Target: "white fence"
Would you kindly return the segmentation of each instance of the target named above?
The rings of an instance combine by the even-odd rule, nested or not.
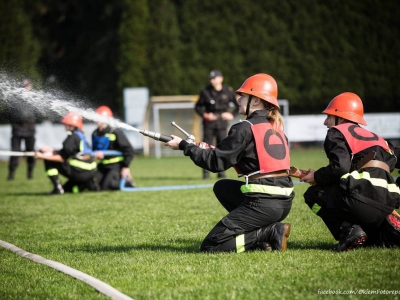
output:
[[[285,132],[290,142],[313,142],[324,141],[327,129],[323,124],[326,115],[321,114],[319,115],[294,115],[285,117]],[[368,125],[366,128],[373,132],[378,134],[387,139],[397,140],[400,139],[400,113],[380,113],[378,114],[365,114],[365,119]],[[36,125],[36,148],[43,146],[49,146],[55,149],[60,149],[67,135],[63,124],[53,124],[49,122],[44,122]],[[11,129],[11,125],[0,125],[0,150],[10,150]],[[137,151],[141,149],[137,145],[143,146],[143,140],[149,137],[144,137],[139,133],[131,131],[125,131],[129,140]],[[91,140],[91,134],[96,128],[96,124],[84,124],[85,134],[89,142]],[[165,132],[161,130],[163,134],[169,135],[168,129],[164,128]],[[9,157],[0,156],[0,160],[5,160]],[[200,140],[201,136],[196,138]]]
[[[322,114],[317,115],[301,115],[289,116],[289,118],[285,119],[285,132],[290,142],[303,142],[322,141],[325,139],[327,128],[323,125],[326,115]],[[378,113],[376,114],[365,114],[364,117],[367,123],[367,126],[362,126],[381,136],[386,139],[400,139],[400,113]]]

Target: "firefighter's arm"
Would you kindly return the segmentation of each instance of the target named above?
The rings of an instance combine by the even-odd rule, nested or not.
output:
[[[172,138],[173,139],[168,142],[167,142],[163,145],[168,146],[172,149],[175,150],[179,150],[179,144],[182,140],[183,139],[179,137],[174,135],[171,135]]]
[[[305,182],[310,184],[311,185],[315,185],[316,183],[314,177],[315,170],[311,169],[308,169],[308,174],[303,177],[300,177],[299,179],[301,182]]]
[[[132,179],[130,178],[132,178],[129,167],[123,167],[122,169],[121,167],[121,171],[120,174],[122,178]]]
[[[50,154],[47,152],[36,151],[35,154],[35,158],[40,159],[57,162],[59,162],[63,163],[64,161],[60,154],[54,153]]]

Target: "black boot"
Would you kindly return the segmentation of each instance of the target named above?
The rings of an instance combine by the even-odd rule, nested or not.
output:
[[[389,248],[394,247],[400,247],[400,218],[397,214],[391,213],[391,214],[387,216],[382,225],[382,232],[385,245],[385,247]]]
[[[27,175],[27,179],[31,180],[32,178],[33,180],[33,168],[29,167],[28,170]]]
[[[98,183],[96,178],[95,177],[93,178],[86,183],[86,186],[89,191],[93,191],[98,192],[100,191],[100,187],[99,183]]]
[[[286,251],[287,247],[287,239],[290,235],[291,223],[283,223],[277,222],[260,229],[259,232],[259,242],[267,242],[271,247],[273,251]]]
[[[209,171],[205,170],[203,170],[203,179],[208,179],[210,176]]]
[[[64,190],[60,181],[57,175],[55,176],[51,176],[49,177],[52,182],[54,186],[54,189],[48,194],[51,195],[60,194],[64,194]]]
[[[351,224],[347,222],[344,222],[340,230],[340,237],[338,245],[334,246],[332,250],[339,252],[348,251],[357,248],[362,247],[366,243],[367,239],[367,235],[360,226],[355,224]]]
[[[268,251],[266,252],[272,251],[272,247],[271,246],[268,242],[257,242],[251,249],[251,250]]]
[[[11,181],[14,180],[15,173],[13,172],[15,171],[9,171],[8,178],[7,176],[7,181]]]

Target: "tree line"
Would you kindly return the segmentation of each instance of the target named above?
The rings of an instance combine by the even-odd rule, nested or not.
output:
[[[58,88],[78,95],[95,105],[106,104],[122,116],[122,88],[148,86],[151,95],[172,95],[197,94],[208,82],[207,75],[211,69],[220,69],[224,73],[225,83],[237,89],[248,76],[261,72],[271,74],[278,82],[279,98],[289,100],[291,114],[320,113],[334,96],[345,91],[355,92],[363,99],[366,112],[398,111],[400,107],[399,61],[400,45],[400,2],[396,0],[353,0],[261,1],[239,0],[123,0],[51,1],[3,0],[0,12],[0,67],[34,78],[41,88]]]

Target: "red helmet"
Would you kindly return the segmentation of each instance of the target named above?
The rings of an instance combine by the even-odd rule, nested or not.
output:
[[[367,125],[363,117],[364,113],[363,105],[362,101],[359,96],[353,93],[349,92],[344,92],[331,100],[327,107],[323,112],[323,113],[340,117],[350,121],[352,121],[362,125]]]
[[[272,76],[263,73],[259,73],[248,78],[236,92],[237,94],[242,95],[243,93],[251,95],[257,97],[270,103],[279,109],[280,107],[277,100],[278,90],[277,84],[275,80]]]
[[[82,118],[81,116],[71,112],[68,112],[65,116],[61,121],[61,123],[79,128],[81,131],[83,128],[83,123]]]
[[[113,114],[111,110],[108,106],[101,106],[97,108],[95,112],[100,115],[106,117],[113,117]]]

